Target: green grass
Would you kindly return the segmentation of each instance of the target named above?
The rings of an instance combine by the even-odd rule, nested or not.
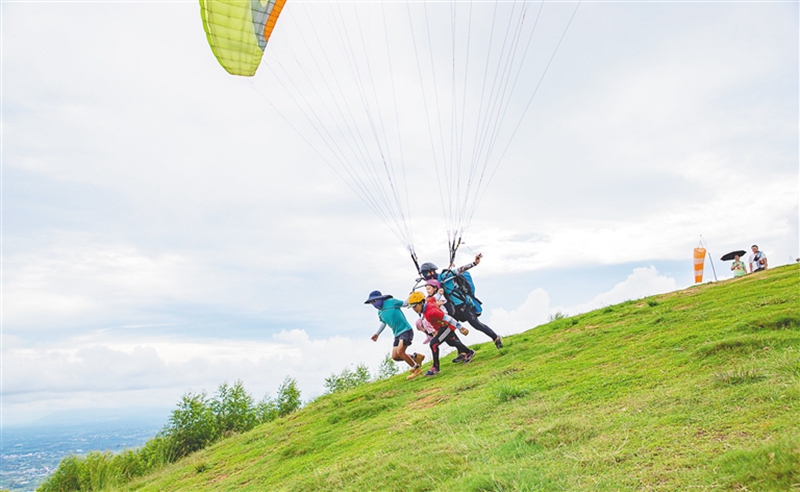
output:
[[[504,339],[507,348],[498,351],[490,343],[474,346],[478,352],[472,364],[461,366],[445,363],[439,376],[406,381],[403,375],[318,399],[299,412],[218,443],[156,473],[129,484],[125,490],[380,491],[697,490],[800,490],[800,267],[792,265],[736,279],[621,304],[578,316],[556,319],[545,325]]]

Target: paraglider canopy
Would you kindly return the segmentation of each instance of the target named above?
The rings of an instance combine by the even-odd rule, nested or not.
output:
[[[286,0],[268,0],[263,2],[259,0],[200,0],[201,16],[208,41],[214,55],[226,71],[234,75],[253,76],[258,68],[267,43]]]

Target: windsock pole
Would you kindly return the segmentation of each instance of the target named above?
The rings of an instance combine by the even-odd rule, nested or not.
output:
[[[706,244],[703,239],[702,235],[701,233],[700,238],[700,239],[702,247],[706,249],[709,261],[711,265],[715,281],[719,281],[718,280],[715,269],[713,260],[713,256],[708,249]]]

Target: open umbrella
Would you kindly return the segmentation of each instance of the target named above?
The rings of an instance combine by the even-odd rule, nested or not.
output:
[[[735,251],[728,253],[721,257],[722,262],[723,261],[729,261],[734,259],[734,257],[738,255],[738,256],[742,257],[746,254],[746,250],[737,250],[739,251]]]

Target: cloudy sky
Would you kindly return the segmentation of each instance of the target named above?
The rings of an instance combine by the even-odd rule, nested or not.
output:
[[[323,38],[318,54],[336,67],[349,67],[327,40],[331,33],[360,33],[349,42],[366,54],[355,74],[376,79],[375,108],[391,101],[398,114],[378,126],[402,137],[393,159],[409,162],[403,196],[419,260],[447,264],[446,221],[432,163],[447,154],[431,143],[450,133],[427,125],[422,115],[436,107],[430,87],[448,105],[447,84],[434,85],[432,72],[419,72],[415,59],[437,66],[433,51],[448,44],[447,27],[434,24],[452,11],[449,2],[428,2],[431,44],[408,43],[410,18],[421,41],[423,4],[384,3],[385,25],[374,4],[289,1],[254,79],[229,76],[216,62],[205,38],[197,2],[2,2],[2,417],[6,425],[32,420],[60,408],[172,407],[186,390],[213,392],[220,383],[241,380],[257,398],[274,392],[286,375],[296,378],[306,399],[322,392],[324,377],[362,361],[375,369],[392,344],[388,332],[373,344],[376,314],[362,302],[373,288],[402,296],[414,285],[415,272],[404,245],[354,191],[334,150],[341,137],[320,135],[312,125],[332,125],[311,91],[335,85],[312,66],[313,39]],[[798,226],[798,2],[591,2],[583,1],[569,24],[575,3],[545,3],[540,26],[497,138],[499,148],[510,145],[476,208],[455,263],[466,263],[479,251],[485,260],[473,271],[487,322],[503,335],[535,327],[556,311],[573,314],[625,300],[687,287],[693,282],[691,253],[702,237],[714,257],[758,243],[774,266],[788,263],[800,253]],[[469,31],[474,46],[486,45],[492,23],[480,24],[477,13]],[[387,57],[377,48],[391,45],[394,87],[389,91]],[[478,96],[462,90],[464,108],[479,105]],[[728,264],[715,261],[717,278],[729,278]],[[332,26],[331,12],[339,12],[344,27]],[[360,104],[345,93],[340,99],[356,109]],[[488,340],[473,332],[468,344]],[[532,3],[527,26],[540,6]],[[525,106],[547,68],[530,106]],[[309,97],[310,111],[297,98]]]

